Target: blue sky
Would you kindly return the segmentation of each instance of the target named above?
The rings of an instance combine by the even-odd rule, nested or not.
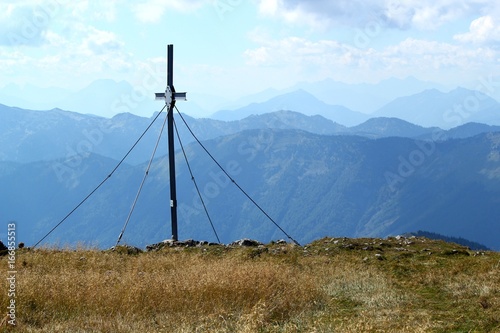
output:
[[[98,79],[126,80],[134,86],[144,86],[149,90],[164,88],[166,44],[175,44],[175,85],[177,90],[235,98],[271,88],[283,89],[303,81],[311,82],[328,79],[350,83],[377,82],[391,77],[402,78],[410,76],[451,86],[470,84],[494,73],[500,73],[500,3],[495,0],[409,0],[405,1],[383,0],[188,0],[91,1],[65,0],[2,0],[0,7],[0,87],[13,83],[78,90]]]

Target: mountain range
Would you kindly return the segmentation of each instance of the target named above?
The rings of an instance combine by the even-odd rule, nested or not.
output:
[[[221,110],[212,115],[212,118],[227,121],[236,120],[253,115],[257,115],[281,110],[294,111],[307,115],[320,115],[324,117],[335,121],[343,125],[350,126],[359,124],[370,117],[365,114],[353,111],[345,107],[338,105],[329,105],[319,100],[311,94],[303,90],[298,90],[293,92],[275,97],[262,103],[253,103],[247,106],[234,110]]]
[[[437,89],[441,91],[449,91],[447,87],[433,82],[423,81],[417,79],[413,77],[409,77],[402,79],[392,78],[375,83],[368,83],[348,84],[330,79],[326,79],[318,82],[306,82],[300,83],[283,91],[277,91],[272,94],[268,94],[266,99],[301,89],[310,93],[325,103],[336,105],[341,105],[353,110],[367,114],[370,114],[397,98],[416,94],[429,89]],[[254,102],[258,96],[252,96]]]
[[[141,116],[149,116],[162,107],[162,103],[154,100],[154,93],[164,91],[165,87],[158,84],[156,89],[147,89],[142,85],[133,85],[125,81],[118,82],[108,79],[101,79],[93,82],[79,91],[72,91],[60,88],[43,88],[31,85],[21,86],[11,84],[0,89],[0,100],[2,104],[28,109],[41,110],[62,109],[84,114],[98,115],[109,118],[121,113],[130,113]],[[197,104],[195,100],[209,97],[194,93],[189,95],[191,101],[183,105],[183,110],[194,116],[200,116],[208,112]]]
[[[187,123],[230,176],[292,236],[303,243],[325,236],[385,236],[421,230],[470,239],[494,249],[500,249],[498,238],[500,209],[500,128],[488,124],[469,123],[446,130],[415,125],[399,119],[382,117],[370,119],[356,126],[347,127],[318,115],[310,116],[288,111],[277,111],[230,121],[185,117]],[[36,111],[0,106],[0,187],[5,221],[18,221],[20,240],[33,245],[101,182],[109,176],[110,172],[153,119],[129,114],[121,114],[108,118],[59,110]],[[46,240],[47,244],[73,244],[84,241],[102,247],[114,245],[143,176],[161,125],[159,118],[134,151],[106,183]],[[226,243],[239,238],[248,237],[266,241],[285,237],[232,183],[192,139],[178,116],[176,124],[183,139],[187,157],[221,241]],[[169,238],[168,164],[165,157],[167,145],[162,143],[123,241],[139,247]],[[177,176],[180,238],[216,240],[198,199],[182,152],[177,151]]]
[[[10,107],[0,104],[0,161],[9,161],[21,163],[62,158],[81,155],[85,153],[94,153],[117,160],[121,158],[152,121],[153,117],[141,117],[129,113],[119,114],[111,118],[107,118],[55,109],[46,111],[36,111]],[[318,115],[310,116],[291,111],[277,111],[258,115],[252,115],[240,120],[226,121],[204,118],[198,119],[183,115],[184,119],[200,140],[207,140],[251,129],[299,129],[318,134],[331,135],[335,134],[356,135],[371,138],[392,137],[390,136],[425,139],[433,139],[434,132],[442,132],[445,138],[464,138],[483,133],[499,131],[500,127],[477,123],[468,123],[446,131],[433,127],[425,128],[397,118],[372,118],[356,126],[347,127]],[[128,164],[137,165],[148,160],[161,128],[161,120],[154,123],[127,160]],[[185,126],[179,126],[179,134],[185,144],[195,140]],[[166,137],[164,136],[158,152],[159,156],[166,154]],[[176,114],[176,123],[182,124],[182,119]]]
[[[267,91],[249,97],[251,103],[218,110],[210,119],[187,116],[207,113],[194,102],[179,104],[184,116],[175,115],[176,126],[194,172],[198,175],[204,198],[213,214],[222,240],[228,242],[240,237],[253,237],[264,241],[284,237],[242,195],[235,192],[229,179],[208,160],[183,122],[209,147],[257,201],[262,203],[279,222],[302,242],[329,235],[358,236],[378,236],[422,230],[471,239],[498,250],[500,244],[492,236],[497,229],[498,203],[500,104],[494,99],[478,91],[459,88],[446,92],[439,86],[409,78],[405,80],[388,80],[375,85],[347,85],[329,80],[318,83],[304,83],[285,91]],[[0,183],[6,220],[18,220],[26,242],[31,243],[104,179],[155,118],[159,116],[117,172],[89,203],[83,206],[52,243],[97,242],[99,246],[111,246],[120,223],[124,220],[161,128],[164,117],[158,114],[159,104],[127,83],[101,80],[76,93],[60,89],[9,86],[0,90],[0,98],[8,104],[19,103],[25,105],[36,102],[47,106],[47,111],[38,111],[0,105]],[[146,187],[127,241],[142,246],[151,241],[167,238],[168,164],[165,160],[167,143],[163,135]],[[194,192],[183,153],[177,152],[178,188],[191,190],[180,192],[180,215],[184,219],[181,236],[214,239]],[[62,105],[73,111],[66,111],[53,105]],[[106,118],[94,114],[113,114]]]
[[[475,90],[445,87],[436,83],[423,81],[409,77],[404,79],[391,78],[377,83],[350,84],[339,82],[329,79],[316,82],[304,82],[281,90],[269,89],[231,101],[224,97],[214,96],[188,91],[188,103],[177,103],[183,112],[195,118],[212,117],[228,120],[242,119],[251,114],[284,110],[298,111],[307,114],[321,114],[327,118],[347,126],[357,125],[368,118],[361,118],[359,113],[370,116],[394,116],[424,126],[438,126],[444,128],[451,128],[467,122],[486,122],[469,116],[474,114],[478,104],[489,104],[488,100],[483,100],[484,93],[488,93],[489,98],[500,100],[500,90],[496,89],[497,83],[493,79],[483,84],[472,84]],[[161,104],[153,98],[155,93],[165,90],[164,83],[156,80],[146,83],[136,82],[132,84],[125,81],[116,82],[108,79],[94,81],[79,91],[72,91],[62,88],[49,88],[30,85],[20,86],[12,84],[0,88],[0,103],[25,109],[46,110],[57,108],[85,114],[89,113],[110,118],[120,113],[131,113],[141,116],[149,116],[161,108]],[[419,99],[433,98],[432,93],[435,89],[443,95],[437,97],[435,105],[440,107],[437,111],[441,117],[438,123],[421,123],[405,117],[427,112],[425,108],[415,109]],[[404,98],[384,112],[395,112],[399,110],[401,114],[373,114],[399,98]],[[461,112],[454,106],[462,106],[465,110]],[[420,120],[427,121],[428,114]],[[325,111],[331,111],[332,115],[324,114]],[[480,105],[481,110],[489,105]],[[447,95],[457,89],[456,94]],[[348,118],[344,124],[342,117]],[[445,112],[444,126],[442,117]],[[433,120],[437,115],[430,115]],[[227,112],[239,110],[242,112]],[[341,118],[335,119],[339,114]]]
[[[462,88],[457,88],[447,93],[444,93],[436,89],[426,90],[417,94],[398,98],[379,109],[372,116],[396,117],[418,125],[428,127],[435,126],[447,129],[461,125],[470,122],[475,122],[493,125],[500,125],[500,103],[488,96],[478,91],[474,91]]]
[[[478,91],[469,90],[464,88],[457,88],[448,92],[443,92],[436,89],[425,90],[412,95],[399,97],[369,114],[353,111],[341,105],[330,105],[318,99],[310,93],[303,90],[299,90],[275,97],[260,103],[253,103],[247,106],[232,110],[222,110],[215,113],[211,118],[229,121],[242,119],[251,115],[257,115],[280,110],[288,110],[295,111],[308,115],[319,115],[345,126],[354,126],[362,123],[369,119],[381,117],[396,118],[425,127],[437,127],[448,129],[472,122],[500,126],[500,103],[494,99]]]

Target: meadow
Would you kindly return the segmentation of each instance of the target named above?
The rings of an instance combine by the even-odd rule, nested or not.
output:
[[[476,252],[455,244],[415,237],[384,239],[324,238],[303,247],[273,243],[258,247],[201,246],[195,247],[165,247],[156,251],[138,253],[127,247],[118,247],[114,251],[83,248],[73,249],[42,248],[16,250],[16,326],[9,325],[4,318],[0,332],[241,332],[481,332],[500,332],[500,254],[496,252]],[[0,304],[6,314],[9,302],[7,280],[2,278],[5,289],[0,295]],[[0,257],[0,266],[6,273],[8,257]]]

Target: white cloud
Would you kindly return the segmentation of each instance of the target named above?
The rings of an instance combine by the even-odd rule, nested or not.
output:
[[[250,49],[245,51],[244,54],[247,60],[247,63],[251,65],[257,65],[270,63],[270,60],[269,49],[265,47],[260,47],[256,49]]]
[[[62,36],[50,30],[45,33],[45,36],[44,36],[48,44],[53,47],[61,47],[65,45],[66,43],[66,39]]]
[[[1,68],[0,72],[5,71],[13,75],[16,71],[16,66],[20,64],[26,64],[31,60],[22,53],[18,51],[10,51],[0,50],[0,68]]]
[[[116,32],[104,29],[98,29],[92,25],[100,21],[111,22],[116,19],[116,11],[124,1],[120,0],[99,3],[86,0],[73,1],[65,0],[3,0],[0,4],[0,78],[19,82],[28,81],[39,81],[38,85],[55,84],[68,79],[68,75],[72,78],[71,83],[79,84],[103,77],[123,78],[126,73],[131,71],[137,61],[126,51],[124,43]]]
[[[424,71],[429,70],[437,70],[445,68],[453,68],[466,71],[472,67],[484,66],[484,64],[491,63],[494,57],[494,52],[489,49],[465,48],[461,46],[441,42],[433,41],[420,40],[409,38],[394,46],[392,46],[377,54],[377,57],[384,59],[386,65],[391,65],[399,63],[403,63],[413,70],[420,70]]]
[[[470,27],[468,33],[454,35],[454,39],[463,42],[469,42],[482,44],[493,43],[500,43],[500,20],[490,15],[486,15],[479,18],[471,22]]]
[[[86,21],[94,21],[99,20],[114,21],[116,13],[116,6],[122,1],[120,0],[105,2],[93,2],[91,3],[87,0],[73,1],[63,0],[21,0],[17,1],[7,0],[3,0],[0,4],[0,45],[14,47],[25,45],[39,47],[51,42],[46,38],[49,36],[53,37],[53,26],[64,26],[69,32],[75,24]]]
[[[262,14],[267,15],[275,15],[279,7],[283,6],[282,1],[278,0],[268,0],[266,1],[260,1],[259,6],[259,10]]]
[[[106,1],[92,2],[93,8],[91,6],[91,10],[93,14],[93,20],[102,20],[112,22],[116,20],[117,16],[117,6],[119,6],[121,1],[116,0],[114,1]]]
[[[413,27],[424,30],[435,29],[443,24],[459,18],[484,12],[499,7],[494,0],[409,0],[405,1],[393,0],[338,0],[334,1],[328,0],[305,1],[299,0],[259,0],[259,11],[265,15],[278,17],[290,22],[306,24],[312,26],[318,25],[325,26],[343,25],[360,27],[370,21],[377,20],[382,24],[391,28],[408,29]]]
[[[449,43],[408,38],[394,45],[377,50],[371,48],[363,49],[357,48],[345,43],[332,40],[311,41],[303,38],[289,37],[279,40],[268,39],[265,41],[261,40],[261,45],[245,51],[244,55],[248,65],[258,68],[281,68],[285,71],[290,68],[294,68],[306,77],[311,73],[317,73],[329,77],[349,76],[353,79],[361,81],[365,80],[372,81],[375,77],[379,80],[394,76],[399,76],[403,77],[417,74],[430,80],[441,81],[439,75],[449,72],[456,72],[470,76],[472,71],[484,71],[484,67],[493,70],[499,66],[497,59],[500,53],[490,48],[469,48],[464,45],[455,45]]]
[[[87,32],[87,37],[83,41],[83,46],[87,54],[102,55],[102,54],[111,53],[119,51],[123,47],[123,43],[119,40],[113,32],[100,30],[90,26]]]
[[[416,28],[422,30],[434,30],[446,23],[468,15],[474,15],[485,8],[484,0],[471,0],[467,1],[463,0],[459,1],[453,0],[424,0],[420,1],[414,0],[410,0],[402,2],[391,0],[386,0],[381,7],[382,17],[390,27],[402,29]]]
[[[139,21],[146,23],[153,23],[158,22],[163,15],[166,9],[166,5],[159,1],[150,1],[147,3],[143,3],[139,4],[134,7],[134,12]]]
[[[43,33],[45,43],[38,48],[10,48],[6,47],[0,48],[0,77],[10,77],[15,76],[16,80],[22,80],[33,72],[44,82],[48,82],[70,76],[77,82],[78,78],[99,77],[116,77],[131,70],[135,62],[132,57],[124,48],[124,43],[112,32],[99,29],[76,22],[67,33],[62,34],[49,30]]]
[[[182,12],[187,12],[194,11],[207,4],[210,4],[214,1],[208,0],[146,0],[132,6],[132,10],[139,21],[145,23],[155,23],[159,21],[163,16],[166,10],[169,9]]]
[[[243,53],[248,65],[257,66],[290,68],[288,67],[292,66],[305,69],[315,67],[325,68],[335,66],[358,66],[362,65],[362,57],[371,50],[363,50],[332,40],[322,40],[314,42],[303,38],[293,37],[289,37],[279,40],[266,40],[263,45],[254,49],[248,49]]]
[[[372,16],[375,11],[375,5],[370,3],[359,0],[338,0],[334,1],[326,0],[307,1],[293,0],[259,0],[259,10],[262,15],[278,17],[290,23],[298,23],[307,25],[316,28],[323,29],[331,25],[342,24],[350,24],[357,25],[361,22]]]
[[[18,3],[4,3],[0,4],[0,45],[10,46],[27,45],[40,45],[44,43],[43,32],[47,31],[47,23],[50,19],[50,15],[44,9],[44,7],[36,6],[32,6],[21,1]]]
[[[94,27],[79,24],[74,27],[73,35],[64,42],[64,47],[57,48],[57,50],[65,50],[57,54],[61,56],[61,62],[67,66],[76,68],[76,74],[86,75],[90,73],[105,73],[112,74],[128,70],[133,67],[133,61],[131,55],[126,52],[124,48],[124,44],[112,31],[101,30]]]

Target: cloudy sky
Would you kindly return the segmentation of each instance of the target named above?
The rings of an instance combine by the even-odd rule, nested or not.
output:
[[[141,0],[137,1],[33,0],[2,0],[0,6],[0,87],[13,83],[20,84],[30,83],[44,87],[53,86],[78,90],[98,79],[126,80],[134,86],[142,86],[152,89],[153,84],[164,86],[166,44],[175,44],[175,85],[178,91],[184,91],[233,97],[254,93],[270,87],[283,89],[302,81],[318,81],[328,78],[348,83],[375,82],[392,77],[403,78],[410,76],[448,85],[460,85],[473,82],[492,73],[500,73],[500,2],[496,0],[255,0]]]

